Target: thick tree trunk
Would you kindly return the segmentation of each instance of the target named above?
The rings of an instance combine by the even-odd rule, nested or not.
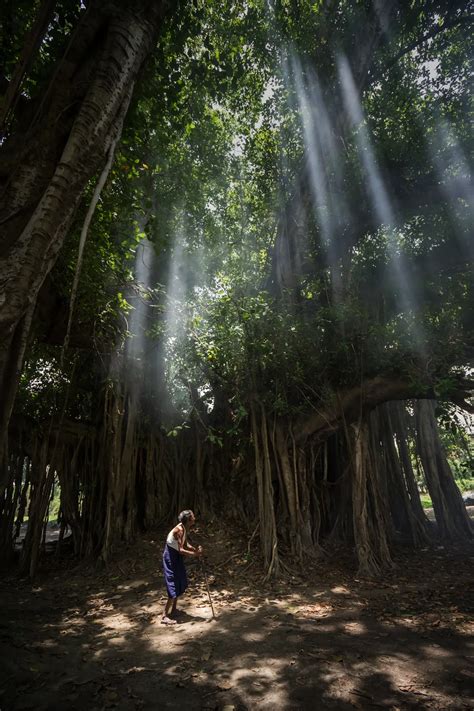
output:
[[[3,494],[0,498],[0,559],[9,560],[13,552],[14,536],[14,525],[15,515],[19,502],[22,489],[22,477],[24,461],[24,457],[20,455],[10,457],[9,466],[11,473],[10,481]]]
[[[281,425],[277,424],[275,431],[276,454],[279,458],[281,477],[284,491],[285,501],[289,517],[289,528],[291,552],[297,561],[302,561],[303,551],[303,547],[301,537],[301,517],[299,508],[298,493],[298,483],[296,479],[296,471],[293,470],[290,460],[287,438],[283,432]]]
[[[280,504],[288,511],[287,523],[292,559],[297,563],[303,563],[304,559],[312,558],[316,555],[317,545],[313,537],[313,523],[311,515],[311,490],[314,486],[307,469],[306,457],[303,449],[298,447],[293,436],[285,434],[284,428],[289,426],[278,422],[275,427],[274,445],[275,451],[275,456],[278,461],[282,488]],[[313,509],[316,519],[316,528],[319,529],[320,523],[320,513],[317,498],[313,503]]]
[[[420,547],[428,542],[427,531],[423,519],[419,519],[416,513],[416,509],[412,506],[406,481],[397,449],[395,445],[394,430],[389,403],[385,403],[378,408],[376,412],[380,419],[381,429],[381,442],[383,447],[386,472],[388,479],[389,500],[392,512],[392,517],[396,530],[400,532],[404,538],[408,538],[415,547]],[[407,442],[402,442],[405,447]]]
[[[78,494],[80,474],[78,467],[78,455],[80,450],[83,445],[83,440],[80,436],[71,457],[71,447],[64,448],[59,466],[57,471],[60,488],[60,502],[61,522],[64,526],[69,525],[72,532],[74,551],[77,555],[80,551],[81,539],[81,517],[79,509],[79,498]]]
[[[31,304],[27,311],[16,325],[3,347],[0,344],[0,497],[9,482],[7,437],[8,425],[12,412],[16,394],[17,386],[20,376],[34,309]]]
[[[128,477],[135,474],[122,466],[122,460],[126,459],[124,463],[129,463],[130,455],[131,439],[133,435],[134,417],[133,411],[126,414],[126,398],[117,383],[109,386],[105,402],[104,423],[102,454],[99,466],[106,481],[106,503],[103,533],[101,540],[101,559],[106,563],[115,545],[119,540],[128,538],[129,514],[128,507],[130,503],[127,498]]]
[[[36,453],[38,457],[30,491],[30,502],[28,512],[29,519],[20,560],[20,572],[32,578],[34,577],[37,569],[42,535],[48,509],[54,477],[54,464],[48,462],[48,439],[46,437]]]
[[[295,483],[299,491],[298,498],[298,508],[299,536],[301,541],[303,552],[303,560],[317,556],[322,550],[319,544],[319,533],[321,525],[321,513],[318,499],[316,493],[316,482],[314,478],[314,470],[308,466],[308,459],[305,452],[302,448],[298,448],[292,436],[293,460],[293,466],[295,474]]]
[[[252,403],[251,414],[252,433],[255,459],[255,469],[257,489],[260,542],[263,558],[263,562],[267,577],[278,574],[280,568],[277,531],[274,504],[274,497],[268,441],[268,435],[266,419],[264,410],[256,403]]]
[[[429,541],[429,522],[423,509],[408,447],[410,434],[407,425],[407,419],[408,415],[404,403],[400,402],[392,402],[388,404],[397,444],[400,461],[403,469],[407,489],[409,496],[411,511],[417,522],[418,532],[420,537],[420,541],[425,543]]]
[[[453,541],[464,541],[473,538],[473,527],[458,488],[455,483],[451,470],[447,461],[445,452],[439,436],[435,412],[435,402],[428,400],[418,400],[415,404],[415,409],[417,436],[417,451],[422,463],[426,481],[432,501],[439,532],[442,538]]]
[[[23,136],[11,136],[0,150],[0,179],[4,182],[0,202],[0,222],[4,231],[0,248],[0,423],[0,446],[4,443],[9,414],[6,404],[12,400],[12,386],[7,376],[12,360],[11,348],[21,321],[35,304],[41,285],[56,260],[84,190],[90,180],[104,163],[112,141],[119,137],[120,127],[127,110],[138,73],[152,46],[165,9],[169,4],[164,0],[128,2],[119,0],[105,6],[97,1],[90,4],[42,101],[36,124]]]
[[[384,516],[378,477],[371,461],[369,439],[369,429],[367,420],[363,420],[351,426],[353,459],[353,522],[356,551],[359,563],[359,574],[371,576],[378,575],[385,569],[393,565],[388,543],[386,529],[386,521]]]
[[[396,516],[394,516],[394,509],[397,510],[399,502],[398,492],[393,490],[392,476],[390,470],[390,462],[384,447],[384,430],[379,407],[376,410],[372,411],[368,417],[369,431],[369,442],[370,462],[373,467],[374,474],[377,478],[381,508],[381,515],[384,522],[384,526],[388,540],[393,540],[395,536],[396,522]],[[395,492],[395,502],[392,500]]]

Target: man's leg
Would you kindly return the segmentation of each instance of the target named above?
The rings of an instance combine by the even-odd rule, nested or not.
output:
[[[165,607],[164,613],[161,622],[164,624],[176,624],[176,621],[170,618],[170,616],[176,608],[176,598],[168,597]]]

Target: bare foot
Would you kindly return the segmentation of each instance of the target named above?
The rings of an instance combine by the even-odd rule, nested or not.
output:
[[[161,624],[170,625],[175,625],[177,624],[176,620],[174,620],[167,616],[163,615],[162,619],[161,620]]]

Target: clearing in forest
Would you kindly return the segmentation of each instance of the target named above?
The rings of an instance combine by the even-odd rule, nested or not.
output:
[[[201,532],[197,536],[209,552],[207,562],[217,619],[213,621],[200,566],[189,565],[190,587],[183,598],[181,622],[171,629],[159,624],[166,594],[160,569],[163,532],[148,534],[116,558],[104,572],[84,568],[64,569],[54,559],[34,585],[12,579],[1,582],[2,616],[0,626],[0,708],[6,710],[69,711],[178,709],[393,709],[468,709],[473,707],[472,626],[473,552],[465,547],[449,553],[441,547],[408,554],[398,551],[397,569],[379,581],[357,578],[350,561],[336,553],[306,570],[305,578],[299,575],[263,584],[257,562],[248,552],[247,539],[226,532]]]

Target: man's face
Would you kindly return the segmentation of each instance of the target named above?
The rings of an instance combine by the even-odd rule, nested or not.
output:
[[[189,526],[192,527],[194,526],[195,522],[195,517],[193,512],[189,520]]]

